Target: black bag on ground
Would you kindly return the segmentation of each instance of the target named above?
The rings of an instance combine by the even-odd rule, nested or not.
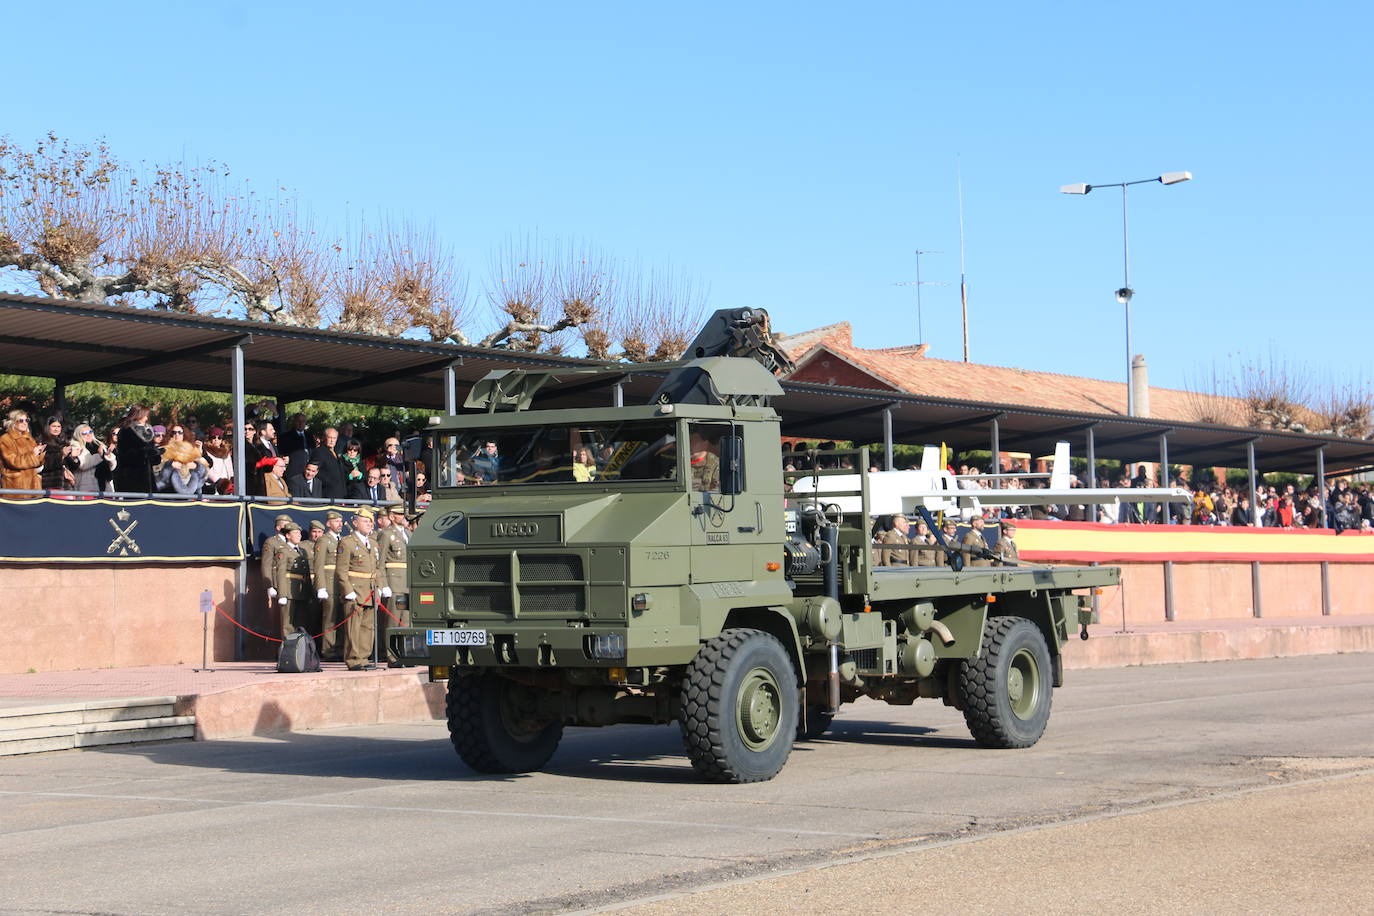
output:
[[[288,635],[283,642],[279,655],[277,669],[279,673],[321,672],[321,660],[314,640],[303,627],[298,627],[296,632]]]

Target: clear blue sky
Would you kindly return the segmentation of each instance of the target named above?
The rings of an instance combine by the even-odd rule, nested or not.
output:
[[[675,266],[709,286],[711,306],[766,306],[784,331],[849,319],[862,347],[916,342],[914,279],[913,248],[943,251],[923,258],[923,289],[925,337],[933,356],[960,359],[956,161],[962,162],[973,361],[1122,379],[1124,319],[1111,294],[1121,283],[1120,192],[1108,189],[1079,198],[1058,193],[1062,183],[1123,181],[1191,169],[1192,183],[1132,189],[1131,232],[1135,348],[1150,360],[1153,384],[1181,387],[1233,354],[1281,358],[1368,379],[1370,345],[1371,81],[1368,41],[1374,22],[1368,3],[1247,4],[803,3],[134,3],[121,7],[75,1],[58,18],[27,3],[7,15],[9,83],[0,130],[26,142],[49,128],[73,140],[107,139],[121,159],[222,161],[260,186],[287,185],[331,226],[391,216],[433,223],[481,280],[492,248],[514,232],[584,238],[619,256]]]

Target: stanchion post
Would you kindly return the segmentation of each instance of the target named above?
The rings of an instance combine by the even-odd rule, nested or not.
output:
[[[213,611],[213,593],[207,589],[200,592],[199,609],[202,616],[203,624],[203,637],[202,666],[192,670],[196,672],[211,672],[215,669],[208,667],[208,624],[210,616]]]
[[[1163,563],[1164,583],[1164,597],[1165,619],[1171,622],[1175,620],[1173,571],[1173,561],[1167,560]]]

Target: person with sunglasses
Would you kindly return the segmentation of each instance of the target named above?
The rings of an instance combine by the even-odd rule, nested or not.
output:
[[[4,489],[21,490],[41,490],[40,469],[43,465],[45,448],[37,443],[30,432],[30,418],[24,410],[12,410],[8,415],[5,434],[0,435],[0,484]]]
[[[80,492],[101,493],[108,487],[109,473],[100,473],[102,468],[112,470],[115,460],[114,451],[97,437],[89,424],[83,423],[76,427],[65,464],[74,476],[74,489]]]
[[[208,432],[208,437],[204,446],[204,458],[208,462],[207,483],[211,492],[224,492],[220,485],[221,480],[227,481],[226,485],[233,483],[234,469],[230,443],[224,430],[219,427],[212,427]]]

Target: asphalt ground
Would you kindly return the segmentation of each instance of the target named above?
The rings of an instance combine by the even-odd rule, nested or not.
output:
[[[684,759],[675,726],[570,730],[548,769],[536,775],[499,778],[475,776],[455,758],[440,724],[354,728],[222,742],[178,743],[0,759],[0,912],[109,914],[563,912],[627,906],[653,912],[829,912],[853,906],[868,911],[992,912],[1023,904],[1042,911],[1355,912],[1374,910],[1374,655],[1347,655],[1071,672],[1069,686],[1057,692],[1049,731],[1036,748],[989,752],[971,744],[959,713],[930,700],[899,708],[864,701],[844,710],[824,739],[800,745],[776,780],[746,787],[701,784]]]

